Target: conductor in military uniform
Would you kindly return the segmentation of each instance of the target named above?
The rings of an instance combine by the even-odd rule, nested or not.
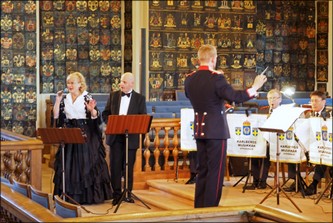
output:
[[[197,71],[188,74],[185,80],[185,93],[187,98],[189,98],[194,110],[194,136],[196,140],[198,161],[197,168],[197,178],[195,190],[194,208],[207,207],[211,207],[218,206],[221,198],[223,185],[227,150],[227,140],[230,136],[226,116],[224,104],[225,100],[238,103],[244,102],[256,96],[257,92],[267,80],[266,76],[262,74],[257,75],[251,88],[244,90],[236,90],[229,84],[224,76],[222,71],[216,71],[217,52],[215,47],[211,45],[203,45],[199,48],[198,55],[200,66]]]

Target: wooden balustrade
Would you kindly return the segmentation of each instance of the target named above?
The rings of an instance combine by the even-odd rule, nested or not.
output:
[[[135,177],[134,182],[134,188],[145,188],[145,181],[149,179],[172,179],[185,178],[189,177],[189,166],[187,162],[187,151],[182,151],[180,147],[180,118],[158,118],[152,120],[149,132],[145,134],[144,143],[144,148],[139,148],[137,154],[134,172]],[[178,165],[181,159],[182,164]]]
[[[42,185],[42,151],[44,148],[43,141],[22,135],[3,129],[1,129],[1,175],[8,179],[12,181],[13,179],[17,180],[21,182],[28,183],[32,185],[37,189],[41,189]]]
[[[151,126],[150,132],[146,134],[144,143],[145,147],[144,149],[143,156],[145,161],[145,165],[142,171],[150,171],[171,170],[171,169],[175,170],[177,166],[178,158],[180,147],[179,133],[180,129],[180,118],[169,118],[167,119],[153,119]],[[151,157],[151,149],[154,157],[154,163],[153,167],[149,166],[149,160]],[[164,158],[164,162],[162,166],[158,163],[161,152]],[[170,154],[172,155],[173,159],[171,168],[169,161]],[[184,162],[183,167],[187,166],[186,162]],[[153,147],[150,147],[151,143],[153,143]],[[150,137],[151,134],[154,137]]]

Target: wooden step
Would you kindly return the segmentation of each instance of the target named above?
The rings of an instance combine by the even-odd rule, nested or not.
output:
[[[166,192],[173,195],[177,196],[177,198],[182,198],[187,199],[193,202],[194,200],[194,196],[195,184],[185,184],[185,182],[189,179],[178,179],[176,185],[174,180],[168,180],[162,179],[160,180],[148,180],[147,183],[149,187],[149,190],[157,190]]]
[[[194,202],[190,200],[182,198],[176,197],[175,195],[169,194],[165,192],[159,191],[141,190],[140,190],[133,191],[134,196],[135,195],[146,204],[149,206],[153,206],[162,210],[179,210],[184,209],[184,210],[193,208]],[[140,204],[140,201],[136,200],[135,203]]]
[[[176,185],[174,180],[160,180],[147,180],[148,190],[136,190],[132,192],[149,206],[149,205],[153,205],[155,207],[165,210],[193,209],[194,203],[194,184],[190,185],[185,185],[185,182],[189,179],[179,179]],[[139,200],[135,202],[140,202]]]

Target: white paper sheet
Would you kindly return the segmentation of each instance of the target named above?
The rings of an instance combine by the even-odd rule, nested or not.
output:
[[[304,111],[309,110],[309,108],[294,107],[290,105],[282,105],[275,109],[274,110],[274,111],[266,121],[260,129],[261,131],[274,132],[286,132],[289,128],[300,116]]]

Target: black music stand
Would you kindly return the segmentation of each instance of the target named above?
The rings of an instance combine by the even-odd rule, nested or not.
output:
[[[125,155],[126,153],[125,166],[125,187],[123,191],[120,199],[114,212],[116,213],[121,203],[125,199],[129,199],[129,195],[133,196],[134,198],[138,200],[143,204],[149,209],[151,208],[137,197],[133,192],[129,191],[128,186],[128,134],[145,134],[149,131],[152,119],[152,116],[148,115],[109,115],[106,129],[105,134],[125,134],[126,138],[126,148]],[[140,149],[142,143],[140,141]]]
[[[254,190],[255,188],[255,186],[252,181],[252,184],[248,185],[249,181],[250,178],[251,180],[252,172],[252,157],[249,157],[248,172],[247,174],[242,176],[233,186],[233,187],[237,186],[240,181],[246,177],[246,179],[245,184],[244,184],[242,193],[244,193],[246,189],[250,190]],[[268,184],[266,183],[267,186],[271,188],[273,188]],[[263,162],[261,165],[261,169],[263,166]],[[261,170],[260,172],[262,172]]]
[[[332,188],[330,188],[331,190],[330,191],[329,198],[332,199],[333,189],[333,181],[332,176],[329,182],[323,191],[317,199],[315,203],[316,204],[318,204],[321,199],[325,193],[329,188],[330,187]],[[320,164],[322,164],[322,158],[320,158]],[[330,168],[329,165],[328,168]]]
[[[306,183],[302,177],[301,175],[300,168],[301,162],[299,163],[295,163],[296,171],[295,180],[294,178],[295,186],[295,191],[296,193],[300,191],[304,199],[305,197],[305,190],[307,187]],[[300,142],[295,133],[294,134],[294,138],[297,143],[301,148],[305,155],[306,157],[306,150],[301,142]],[[290,180],[289,175],[288,178],[282,185],[282,187]],[[308,161],[308,156],[307,158],[307,163]]]
[[[280,154],[279,147],[279,133],[284,133],[283,131],[276,129],[275,130],[273,129],[270,130],[258,128],[262,131],[276,132],[277,147],[276,152],[276,182],[274,186],[271,190],[264,198],[260,203],[261,204],[265,201],[274,190],[276,190],[277,198],[277,203],[279,206],[279,195],[281,190],[284,194],[292,203],[297,209],[298,211],[302,213],[301,209],[299,208],[287,194],[280,185],[278,177],[279,175],[279,158]]]
[[[295,183],[295,191],[296,193],[300,191],[301,191],[302,197],[305,198],[305,190],[307,187],[306,183],[302,177],[301,175],[300,168],[300,164],[302,163],[295,163],[296,167],[296,173],[294,181]],[[288,182],[291,178],[288,178],[282,185],[282,187]]]
[[[302,177],[301,175],[300,168],[301,163],[302,162],[294,164],[296,165],[295,186],[296,185],[295,191],[296,193],[300,190],[303,197],[304,199],[305,197],[305,190],[307,187],[306,183]],[[304,146],[299,140],[295,133],[293,134],[294,138],[297,143],[300,147],[304,153],[306,157],[308,163],[309,160],[309,157]],[[287,183],[290,178],[288,178],[286,182],[282,185],[282,187]]]
[[[250,189],[254,190],[255,188],[255,186],[253,184],[250,186],[247,185],[249,180],[250,178],[251,180],[252,172],[252,159],[251,157],[247,158],[249,159],[248,166],[248,170],[247,174],[245,174],[232,186],[234,187],[238,185],[238,183],[240,183],[246,176],[246,180],[245,183],[243,187],[243,191],[242,192],[244,193],[246,189]]]
[[[279,158],[280,154],[279,147],[279,135],[286,132],[290,127],[299,117],[306,109],[305,108],[293,107],[281,106],[274,110],[274,111],[266,121],[262,127],[258,127],[260,131],[267,132],[276,133],[276,144],[277,142],[276,149],[276,184],[272,189],[264,198],[260,203],[261,205],[265,201],[274,190],[276,190],[277,198],[277,203],[279,206],[279,195],[281,190],[284,194],[292,203],[297,209],[298,211],[302,213],[301,209],[298,207],[282,188],[279,182]],[[283,120],[280,118],[283,117]]]
[[[329,188],[330,186],[331,188],[329,198],[332,199],[333,187],[333,182],[331,177],[330,181],[325,188],[316,201],[315,204],[319,204],[318,203],[321,199],[325,193]]]
[[[42,140],[44,144],[59,144],[61,145],[62,153],[62,194],[61,196],[64,201],[66,197],[75,203],[78,204],[75,200],[66,194],[65,189],[65,150],[65,144],[81,144],[85,143],[85,139],[82,134],[82,132],[80,128],[39,128],[38,131],[37,135],[40,135]]]

